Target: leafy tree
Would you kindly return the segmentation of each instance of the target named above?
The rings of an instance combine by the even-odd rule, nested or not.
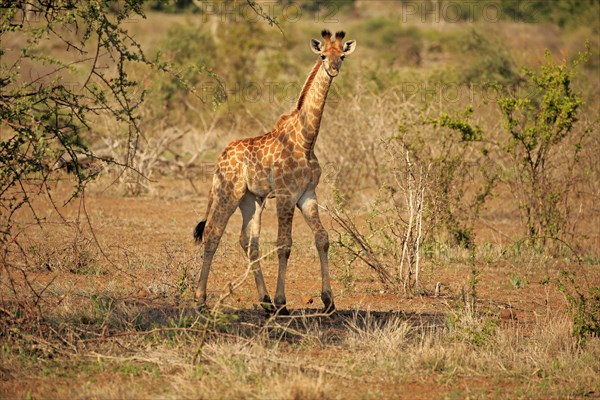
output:
[[[95,174],[83,168],[80,160],[84,157],[94,160],[99,158],[88,148],[86,137],[97,115],[107,115],[127,129],[131,151],[123,165],[127,165],[136,148],[133,144],[139,135],[137,111],[145,93],[138,91],[137,83],[128,77],[127,68],[131,63],[143,63],[160,67],[145,56],[139,45],[122,26],[131,18],[144,18],[141,0],[126,0],[119,3],[118,9],[113,3],[96,1],[49,0],[45,1],[3,1],[0,19],[0,210],[1,241],[6,242],[10,236],[14,214],[20,208],[27,205],[35,215],[31,199],[34,193],[44,193],[47,189],[47,182],[55,177],[60,167],[66,165],[76,178],[73,193],[75,198]],[[115,160],[101,160],[115,163]]]

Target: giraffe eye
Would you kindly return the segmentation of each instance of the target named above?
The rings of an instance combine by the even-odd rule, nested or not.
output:
[[[325,60],[326,56],[327,55],[322,54],[324,55],[321,55],[321,59],[324,60]]]
[[[339,58],[342,60],[344,60],[345,56],[346,55],[343,55]]]

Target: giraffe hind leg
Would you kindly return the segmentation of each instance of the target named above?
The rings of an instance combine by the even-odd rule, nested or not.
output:
[[[319,216],[317,199],[313,190],[304,194],[298,203],[298,208],[301,210],[305,220],[313,232],[315,237],[315,243],[318,253],[321,265],[322,283],[322,289],[321,296],[324,306],[323,312],[328,314],[332,313],[335,309],[333,293],[331,288],[328,261],[328,255],[329,243],[328,234],[321,222]]]
[[[239,207],[242,213],[243,221],[240,236],[240,244],[250,263],[257,288],[258,296],[258,300],[263,309],[268,313],[274,312],[274,308],[266,286],[260,265],[259,256],[259,242],[261,219],[264,199],[257,196],[247,191],[242,198]]]
[[[239,201],[228,200],[216,202],[213,214],[209,220],[204,223],[204,228],[201,233],[203,238],[204,248],[204,252],[201,272],[198,283],[198,287],[195,294],[196,300],[200,307],[204,307],[207,295],[207,283],[212,261],[226,226],[231,216],[237,207]],[[196,231],[201,230],[202,226],[202,222],[197,226]]]

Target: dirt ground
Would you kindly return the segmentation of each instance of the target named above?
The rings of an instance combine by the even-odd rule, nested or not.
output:
[[[500,328],[526,336],[554,317],[567,315],[567,304],[563,295],[544,279],[553,279],[566,262],[548,261],[534,254],[510,257],[491,247],[473,263],[465,251],[447,249],[428,259],[422,270],[420,295],[410,297],[382,286],[375,272],[359,265],[350,270],[336,262],[335,245],[330,255],[336,314],[328,317],[309,317],[319,312],[321,283],[319,262],[309,228],[298,213],[294,221],[294,244],[288,268],[286,295],[292,319],[279,319],[290,331],[303,332],[279,343],[278,351],[290,358],[289,363],[311,361],[307,374],[321,382],[307,393],[300,382],[296,391],[270,392],[266,388],[239,392],[194,392],[197,382],[179,373],[177,362],[168,367],[158,362],[160,373],[155,373],[143,351],[132,354],[109,340],[127,334],[111,325],[101,324],[102,332],[95,332],[99,347],[91,347],[88,337],[71,352],[56,350],[40,370],[38,362],[23,362],[15,366],[11,348],[16,345],[6,336],[1,369],[0,398],[181,398],[244,397],[274,398],[404,398],[419,399],[442,398],[559,398],[563,395],[552,387],[543,390],[543,379],[510,373],[498,377],[484,371],[470,373],[437,373],[435,369],[391,379],[358,367],[359,360],[348,369],[343,365],[353,359],[352,350],[344,345],[352,333],[351,325],[371,320],[384,325],[389,321],[400,320],[420,329],[444,329],[464,296],[475,268],[480,271],[477,293],[478,312],[496,322]],[[95,183],[85,194],[85,207],[79,202],[55,209],[40,203],[37,212],[47,220],[42,229],[22,225],[28,233],[21,244],[33,255],[26,269],[28,282],[39,293],[43,290],[50,293],[56,313],[64,316],[60,307],[91,307],[81,299],[97,301],[103,295],[121,304],[123,314],[135,308],[138,318],[163,328],[183,316],[182,307],[191,303],[191,286],[199,272],[202,248],[193,242],[192,231],[205,210],[206,193],[195,193],[206,185],[171,179],[156,182],[152,196],[136,198],[123,197],[117,188]],[[245,271],[248,265],[238,243],[241,218],[237,212],[231,219],[214,262],[209,281],[208,306],[212,306]],[[255,282],[249,277],[223,301],[227,315],[234,316],[230,335],[252,341],[271,322],[257,304]],[[261,242],[262,269],[272,297],[277,276],[277,254],[267,254],[274,249],[277,231],[274,204],[269,203],[263,215]],[[86,227],[88,216],[91,228],[74,237],[72,228],[57,223],[59,211],[67,220],[80,219]],[[579,271],[591,287],[600,285],[598,265],[584,264]],[[326,212],[321,213],[333,243],[335,239],[335,228]],[[113,367],[100,369],[92,362],[98,353]],[[51,191],[55,199],[66,198],[68,191],[60,187]],[[598,392],[586,387],[581,396],[598,396]],[[2,284],[4,302],[12,297],[6,285]],[[306,345],[304,334],[317,339],[317,344]],[[189,391],[181,391],[180,384],[189,385]],[[130,366],[136,362],[146,362],[143,367]],[[193,305],[184,314],[193,315]],[[17,285],[26,285],[17,276]],[[9,310],[4,310],[4,317],[12,315]],[[111,390],[102,390],[110,382]],[[103,337],[112,344],[102,344]]]
[[[159,265],[170,258],[173,264],[186,264],[190,281],[199,273],[203,248],[193,242],[192,231],[204,214],[206,205],[206,193],[196,193],[190,182],[183,180],[165,180],[157,182],[155,196],[137,198],[120,196],[117,189],[104,190],[103,184],[92,188],[85,195],[85,211],[77,201],[60,210],[66,218],[76,219],[78,215],[85,227],[88,218],[83,214],[86,210],[94,236],[88,230],[86,236],[91,241],[99,241],[101,252],[89,246],[93,254],[94,270],[90,277],[77,274],[65,275],[60,267],[56,272],[51,266],[35,275],[42,283],[52,279],[71,280],[77,285],[87,285],[94,290],[118,282],[123,292],[133,296],[151,297],[158,289],[152,285],[159,275],[177,274],[172,265]],[[444,249],[423,267],[421,279],[422,296],[408,297],[385,288],[379,281],[376,274],[365,266],[356,266],[349,283],[344,285],[344,272],[341,265],[335,264],[335,254],[330,254],[336,307],[341,310],[424,312],[442,312],[450,297],[460,292],[470,278],[472,267],[467,261],[469,251]],[[537,265],[533,255],[524,265],[516,265],[490,250],[487,264],[475,266],[482,270],[478,292],[480,301],[501,308],[512,308],[519,321],[531,323],[538,317],[547,314],[548,310],[566,306],[566,302],[560,294],[548,289],[541,281],[564,265],[559,264]],[[297,210],[293,228],[294,242],[287,273],[286,292],[289,309],[320,306],[321,273],[312,233]],[[247,267],[246,258],[238,242],[242,216],[237,211],[230,220],[214,260],[209,280],[208,304],[217,299],[229,282],[242,275]],[[261,237],[261,255],[265,257],[261,265],[271,296],[273,296],[277,277],[277,257],[275,251],[277,228],[274,200],[269,200],[262,218]],[[42,231],[33,233],[33,241],[42,240],[61,249],[68,234],[68,228],[47,224]],[[249,277],[232,298],[240,309],[248,309],[257,303],[255,282]],[[326,211],[322,210],[321,217],[330,234],[330,240],[334,242],[336,234]],[[511,285],[510,277],[517,274],[526,282],[527,291]],[[591,286],[599,277],[595,267],[583,272]],[[49,220],[56,219],[56,210],[46,209]],[[434,296],[435,287],[440,282],[440,296]],[[136,263],[149,265],[153,268],[135,268]],[[60,189],[61,198],[66,198],[68,191]],[[136,271],[127,271],[125,264]],[[328,204],[326,197],[322,203]]]

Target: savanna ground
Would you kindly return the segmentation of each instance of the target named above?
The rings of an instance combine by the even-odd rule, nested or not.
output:
[[[3,338],[2,392],[8,397],[59,398],[248,397],[321,398],[358,397],[456,398],[575,397],[598,394],[598,340],[590,341],[585,351],[577,349],[571,331],[571,324],[564,296],[543,280],[554,276],[565,261],[552,260],[540,254],[490,246],[478,250],[474,260],[469,252],[450,248],[439,252],[422,275],[423,293],[409,297],[386,291],[368,268],[356,268],[351,274],[333,267],[337,312],[332,316],[319,316],[320,271],[311,233],[299,217],[294,224],[295,242],[288,272],[288,306],[293,310],[292,317],[267,318],[257,304],[253,279],[248,279],[230,294],[227,285],[238,280],[248,267],[236,239],[241,220],[237,215],[232,218],[211,274],[208,304],[213,305],[225,295],[220,312],[213,315],[197,313],[186,289],[200,262],[200,252],[192,242],[190,229],[205,201],[185,180],[163,180],[156,182],[157,194],[151,198],[131,198],[93,188],[86,196],[86,208],[103,256],[88,230],[73,236],[70,228],[62,227],[54,209],[41,207],[59,225],[35,233],[27,244],[39,267],[26,272],[31,291],[18,280],[22,296],[43,298],[45,314],[42,328],[54,331],[49,340],[32,325],[12,323]],[[271,203],[264,214],[263,248],[274,247],[277,227]],[[478,268],[476,310],[472,313],[461,292],[472,287],[472,269]],[[274,288],[277,271],[274,254],[262,261],[268,288]],[[593,283],[600,279],[596,265],[582,264],[580,273]],[[65,218],[73,221],[82,210],[75,205],[61,210]],[[9,308],[3,318],[20,319]],[[443,285],[438,297],[433,292],[438,281]],[[67,195],[57,188],[53,196]]]
[[[325,25],[344,28],[358,43],[358,52],[346,61],[326,109],[316,152],[325,170],[318,192],[322,219],[329,233],[332,282],[337,310],[333,315],[320,315],[320,270],[312,234],[297,212],[286,289],[290,317],[266,316],[256,301],[256,289],[238,238],[242,218],[236,213],[230,221],[210,272],[208,310],[197,310],[192,293],[201,262],[202,248],[193,243],[192,229],[204,213],[212,163],[222,147],[232,138],[263,133],[295,100],[295,95],[254,96],[233,91],[244,80],[301,85],[313,61],[307,42],[324,27],[319,17],[284,23],[287,45],[278,47],[279,33],[259,20],[245,18],[215,34],[192,13],[148,11],[148,19],[131,22],[127,28],[145,45],[160,48],[180,63],[209,63],[232,87],[228,104],[211,107],[186,94],[178,84],[141,69],[132,72],[150,90],[141,123],[146,132],[134,165],[150,179],[106,165],[78,198],[66,204],[73,192],[72,175],[61,169],[40,189],[33,180],[22,189],[31,194],[30,206],[16,210],[14,237],[5,243],[0,294],[1,319],[0,397],[7,398],[491,398],[582,398],[600,396],[600,341],[593,331],[575,334],[590,316],[598,318],[600,275],[598,96],[598,19],[583,15],[579,23],[549,20],[538,23],[473,21],[439,24],[417,20],[403,26],[393,14],[396,2],[380,2],[370,7],[358,1],[339,9],[339,20]],[[584,100],[573,136],[559,144],[549,165],[570,165],[569,150],[578,142],[577,169],[556,168],[551,175],[569,197],[562,199],[568,212],[560,241],[542,245],[529,242],[512,177],[518,173],[502,148],[502,120],[493,103],[472,87],[487,80],[517,85],[525,78],[516,66],[539,67],[546,49],[571,61],[589,39],[593,55],[572,81]],[[414,166],[414,184],[423,189],[423,239],[415,238],[420,256],[418,287],[414,281],[414,258],[410,276],[399,272],[403,236],[382,221],[404,232],[409,213],[393,200],[393,193],[416,193],[399,178],[410,179],[403,155],[408,148]],[[459,142],[442,126],[423,122],[444,112],[459,113],[469,104],[475,104],[473,118],[482,128],[491,159],[480,160],[481,149]],[[262,269],[272,296],[277,276],[275,203],[268,201],[263,217],[261,240]],[[87,142],[117,159],[124,156],[122,132],[101,118]],[[488,183],[478,164],[497,172],[492,194],[480,205],[481,182]],[[209,38],[233,41],[226,55]],[[388,140],[403,133],[401,148]],[[381,269],[392,276],[383,280]],[[392,200],[384,194],[392,187]]]

